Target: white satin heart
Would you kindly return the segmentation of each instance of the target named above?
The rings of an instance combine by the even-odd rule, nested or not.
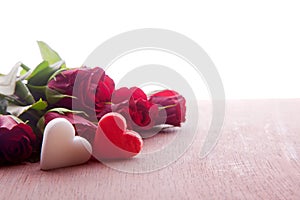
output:
[[[86,162],[90,159],[92,152],[92,148],[90,143],[85,139],[79,136],[75,136],[75,132],[74,128],[71,123],[67,120],[62,118],[57,118],[50,121],[46,126],[44,132],[41,154],[40,168],[43,170],[47,170],[64,167],[72,166],[82,164]]]

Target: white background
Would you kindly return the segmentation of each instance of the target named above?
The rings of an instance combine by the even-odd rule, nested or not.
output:
[[[65,1],[59,0],[44,1],[38,0],[14,1],[1,1],[0,6],[0,72],[5,73],[19,60],[32,67],[38,64],[41,60],[35,40],[43,40],[56,50],[67,63],[69,67],[79,67],[89,54],[100,44],[111,37],[123,32],[140,28],[160,28],[169,29],[183,34],[195,41],[205,50],[214,62],[223,81],[227,98],[300,98],[300,92],[300,6],[299,1],[265,1],[261,0],[243,1],[239,0],[233,1],[167,1],[157,0],[145,1]]]

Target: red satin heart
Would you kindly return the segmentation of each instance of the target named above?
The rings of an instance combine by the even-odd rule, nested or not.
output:
[[[125,118],[121,115],[117,113],[112,112],[105,115],[100,119],[96,133],[93,146],[93,155],[97,160],[106,159],[120,159],[129,158],[134,156],[138,154],[141,150],[143,145],[143,141],[140,135],[135,132],[130,130],[126,130],[126,122]]]

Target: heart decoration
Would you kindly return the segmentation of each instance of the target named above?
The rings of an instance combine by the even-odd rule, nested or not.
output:
[[[40,168],[43,170],[47,170],[64,167],[72,166],[82,164],[86,162],[90,159],[92,151],[91,144],[85,139],[79,136],[75,136],[75,132],[74,128],[71,123],[67,120],[62,118],[57,118],[50,121],[46,126],[44,132],[44,136],[42,145],[41,154]]]
[[[143,145],[143,141],[140,135],[136,132],[126,129],[127,126],[125,118],[121,115],[117,113],[112,112],[105,115],[100,119],[96,133],[94,142],[93,147],[93,155],[96,159],[100,160],[111,159],[123,159],[130,158],[137,155],[141,150]]]

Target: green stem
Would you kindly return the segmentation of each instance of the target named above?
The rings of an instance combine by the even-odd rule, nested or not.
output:
[[[27,73],[30,69],[30,68],[24,64],[22,63],[21,62],[21,66]]]

